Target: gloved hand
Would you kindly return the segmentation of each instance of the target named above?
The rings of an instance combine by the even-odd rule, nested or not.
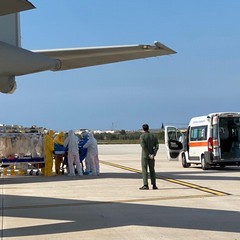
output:
[[[149,159],[153,160],[154,158],[154,154],[149,154]]]

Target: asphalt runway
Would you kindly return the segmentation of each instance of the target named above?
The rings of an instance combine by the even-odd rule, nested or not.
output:
[[[74,177],[69,177],[65,175],[49,177],[37,176],[1,176],[1,239],[117,239],[134,239],[138,240],[145,239],[161,239],[165,240],[174,239],[223,239],[240,240],[240,167],[215,168],[204,172],[199,165],[184,169],[179,161],[167,161],[164,145],[160,145],[160,149],[156,159],[156,169],[158,190],[138,190],[142,186],[141,167],[140,162],[141,150],[139,145],[99,145],[99,151],[101,174],[97,177],[92,176]]]

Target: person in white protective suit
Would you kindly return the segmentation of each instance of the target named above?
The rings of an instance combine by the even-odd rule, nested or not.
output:
[[[74,134],[73,130],[68,131],[68,135],[64,142],[64,147],[67,147],[68,149],[68,164],[69,172],[68,176],[75,176],[75,174],[74,163],[76,166],[76,168],[78,175],[82,176],[83,175],[83,171],[80,163],[79,154],[78,143],[78,139],[76,135]]]
[[[87,152],[86,161],[89,165],[90,169],[87,169],[87,171],[91,170],[91,174],[96,176],[99,175],[99,166],[98,149],[97,142],[95,138],[94,137],[92,132],[90,132],[89,135],[89,139],[85,145],[84,144],[83,148],[87,148]],[[86,167],[88,168],[87,164]]]

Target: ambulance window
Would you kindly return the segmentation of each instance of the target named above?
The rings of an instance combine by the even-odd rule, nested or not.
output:
[[[175,128],[174,130],[170,129],[169,131],[168,129],[168,138],[171,140],[177,140],[176,132]]]
[[[181,141],[179,140],[182,139],[183,135],[184,134],[179,131],[177,131],[177,140]]]
[[[196,141],[197,139],[197,129],[195,128],[191,128],[190,137],[190,141]]]
[[[190,141],[197,141],[206,140],[207,138],[207,126],[197,126],[199,127],[195,127],[191,128],[190,139]]]
[[[170,140],[174,140],[178,141],[180,137],[181,135],[182,137],[182,133],[177,128],[173,127],[169,127],[171,126],[167,127],[167,131],[168,139]]]

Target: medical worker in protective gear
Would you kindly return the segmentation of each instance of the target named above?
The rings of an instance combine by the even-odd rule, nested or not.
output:
[[[54,157],[55,159],[55,171],[58,176],[60,173],[60,168],[61,164],[63,161],[63,155],[56,155],[56,153]],[[64,134],[65,133],[61,132],[54,138],[54,144],[55,144],[63,146],[64,144]]]
[[[82,147],[87,148],[86,165],[86,171],[91,171],[91,175],[95,175],[95,176],[99,175],[100,171],[99,166],[98,149],[97,142],[95,138],[94,137],[92,132],[89,133],[89,138],[87,142],[87,143]],[[87,165],[89,164],[90,166]],[[91,169],[88,169],[89,168]]]
[[[91,167],[87,168],[86,158],[87,154],[87,149],[82,147],[86,144],[86,143],[88,140],[88,132],[85,131],[81,133],[81,137],[79,139],[79,148],[80,162],[82,166],[83,170],[83,174],[88,175],[90,170],[88,172],[87,169],[91,169],[89,168]],[[84,162],[85,164],[85,169],[84,166]]]
[[[44,158],[45,166],[43,171],[44,176],[52,176],[53,160],[54,143],[53,138],[54,132],[53,130],[49,130],[44,138]]]
[[[68,176],[75,176],[75,174],[74,163],[76,166],[76,168],[78,175],[82,176],[83,175],[83,171],[80,162],[79,154],[78,141],[78,137],[74,134],[73,130],[71,130],[68,132],[68,136],[65,140],[64,143],[64,147],[67,147],[68,149],[68,164],[69,172]]]
[[[83,164],[85,165],[84,172],[85,175],[89,175],[90,171],[90,164],[88,159],[87,158],[87,148],[84,148],[84,146],[87,142],[89,139],[89,132],[87,131],[85,131],[81,133],[82,140],[80,140],[80,145],[81,143],[80,149],[80,153],[83,152],[84,152],[84,156],[85,155]],[[81,156],[80,157],[81,159]]]

